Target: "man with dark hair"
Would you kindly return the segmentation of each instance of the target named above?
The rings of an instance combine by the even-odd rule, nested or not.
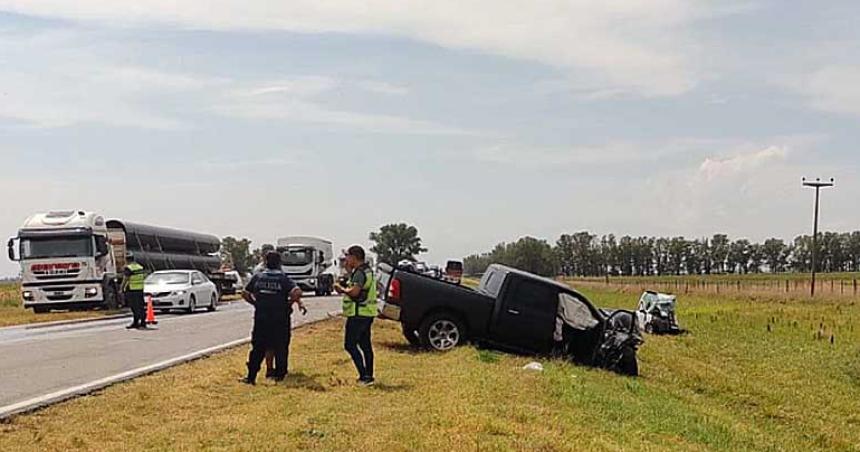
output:
[[[364,249],[359,246],[352,246],[346,251],[345,261],[347,269],[351,272],[348,281],[344,284],[337,282],[334,287],[337,292],[343,295],[343,315],[347,318],[345,333],[344,347],[351,357],[359,375],[359,384],[369,386],[374,384],[374,356],[371,339],[371,331],[373,319],[377,316],[377,294],[376,283],[373,272],[366,262]]]
[[[253,386],[267,351],[272,350],[275,355],[275,364],[274,379],[281,382],[288,374],[288,351],[291,338],[291,324],[292,304],[297,304],[304,311],[301,299],[302,292],[290,278],[281,270],[281,255],[274,251],[270,251],[265,256],[266,270],[254,275],[247,285],[243,295],[244,299],[255,307],[254,320],[252,335],[252,348],[249,355],[247,377],[240,381]]]

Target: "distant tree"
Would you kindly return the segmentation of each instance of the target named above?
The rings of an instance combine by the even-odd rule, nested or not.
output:
[[[416,227],[403,223],[383,225],[378,232],[371,232],[368,238],[376,244],[369,250],[378,255],[378,261],[391,264],[395,264],[402,260],[406,260],[415,261],[417,255],[427,251],[427,249],[422,247],[421,241]]]
[[[256,263],[250,251],[251,240],[245,238],[239,239],[229,236],[222,239],[222,250],[230,255],[232,259],[234,269],[243,274],[247,273]]]
[[[488,252],[484,254],[476,254],[465,257],[463,261],[464,267],[464,273],[468,275],[476,275],[484,273],[487,267],[492,263]]]
[[[717,273],[725,273],[728,259],[730,241],[727,235],[723,234],[715,234],[711,240],[711,254],[713,262],[713,271]]]
[[[729,250],[727,258],[728,270],[732,273],[746,273],[748,270],[748,266],[750,254],[750,247],[751,243],[745,239],[741,239],[732,242],[729,246]]]
[[[756,243],[751,243],[748,249],[748,256],[749,256],[746,269],[747,273],[760,273],[765,259],[765,257],[763,249],[763,245]]]
[[[507,245],[506,250],[509,265],[519,269],[543,276],[552,276],[556,275],[556,256],[550,244],[544,240],[537,239],[532,237],[523,237],[514,243]]]
[[[764,261],[767,265],[771,273],[779,273],[784,271],[786,267],[788,257],[788,248],[783,240],[774,238],[766,240],[762,246],[762,250]]]

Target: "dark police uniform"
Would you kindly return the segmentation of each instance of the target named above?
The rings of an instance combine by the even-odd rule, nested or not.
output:
[[[133,314],[133,322],[130,328],[141,327],[146,327],[145,314],[144,287],[144,282],[146,275],[146,271],[143,266],[135,262],[131,262],[125,267],[123,272],[127,282],[124,294],[125,299]]]
[[[254,382],[268,349],[275,353],[275,379],[283,379],[288,371],[288,350],[291,339],[290,321],[292,312],[292,304],[289,299],[290,292],[297,286],[285,273],[278,269],[268,269],[260,273],[255,274],[246,286],[246,291],[253,294],[255,298],[255,305],[254,324],[252,334],[252,347],[247,365],[248,369],[248,381]]]

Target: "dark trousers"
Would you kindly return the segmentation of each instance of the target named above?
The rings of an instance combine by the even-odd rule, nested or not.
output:
[[[124,295],[127,304],[130,308],[133,315],[133,325],[145,326],[145,308],[144,295],[143,291],[126,291]]]
[[[289,324],[284,325],[255,325],[252,335],[252,346],[247,364],[248,368],[248,379],[254,381],[259,372],[267,351],[271,350],[274,354],[275,360],[275,367],[274,374],[275,378],[282,378],[286,376],[288,371],[289,348],[291,340],[291,333]]]
[[[356,316],[347,318],[345,334],[344,348],[350,355],[361,378],[373,378],[374,372],[374,357],[371,340],[371,334],[373,319],[372,317],[364,317]]]

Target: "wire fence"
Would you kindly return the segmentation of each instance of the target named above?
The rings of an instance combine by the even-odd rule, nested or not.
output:
[[[614,287],[632,291],[649,290],[678,294],[734,294],[785,295],[794,297],[811,295],[811,281],[794,279],[776,280],[726,281],[714,280],[649,280],[636,281],[628,279],[614,280],[610,278],[608,281],[570,279],[566,281],[574,285],[594,287]],[[833,279],[816,282],[816,294],[825,297],[838,297],[855,298],[860,296],[860,282],[857,277],[853,279]]]

